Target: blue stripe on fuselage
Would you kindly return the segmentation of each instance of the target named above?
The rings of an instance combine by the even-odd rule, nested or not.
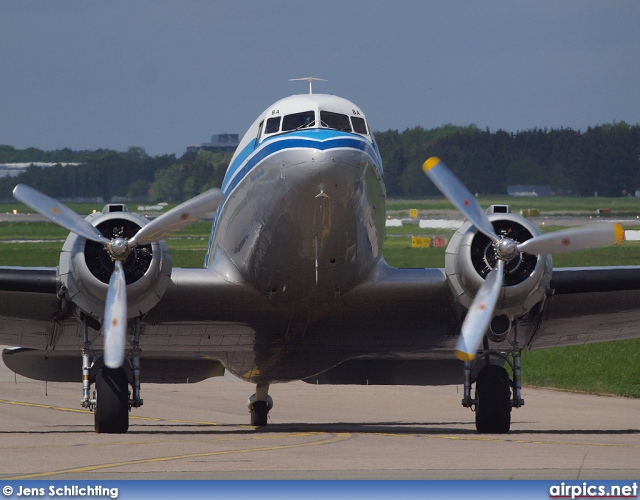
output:
[[[251,141],[236,157],[227,170],[221,188],[226,198],[249,173],[263,159],[282,150],[294,148],[298,149],[303,148],[323,150],[335,148],[348,148],[360,150],[367,153],[374,161],[375,166],[382,176],[382,162],[376,144],[361,136],[327,129],[311,129],[302,131],[298,131],[271,137],[262,142],[260,146],[256,149],[256,140]],[[211,253],[214,236],[219,217],[223,206],[219,205],[215,214],[204,262],[205,267],[208,265]]]
[[[229,167],[222,185],[222,190],[226,197],[256,165],[265,158],[273,154],[286,149],[298,149],[303,148],[323,150],[338,148],[348,148],[361,150],[371,156],[378,169],[382,172],[379,153],[372,143],[361,137],[331,130],[314,129],[295,132],[284,135],[276,136],[263,142],[259,148],[255,150],[255,140],[248,144]]]

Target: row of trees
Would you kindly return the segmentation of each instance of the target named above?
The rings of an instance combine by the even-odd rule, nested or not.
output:
[[[640,125],[631,126],[621,122],[590,128],[584,132],[568,129],[540,129],[511,133],[500,130],[493,132],[472,126],[464,127],[448,125],[434,129],[413,128],[400,132],[393,130],[376,133],[376,139],[383,159],[388,196],[398,198],[413,198],[438,194],[434,185],[423,175],[420,166],[429,156],[440,156],[471,190],[483,194],[505,194],[509,184],[547,184],[558,193],[591,196],[595,193],[604,196],[621,196],[640,190]],[[99,150],[94,152],[63,150],[46,152],[35,149],[16,150],[10,146],[0,146],[0,163],[19,161],[80,162],[78,166],[31,167],[16,178],[0,178],[0,199],[11,200],[11,191],[16,183],[26,183],[58,199],[89,198],[165,201],[180,201],[191,197],[209,188],[221,185],[231,154],[210,152],[188,153],[178,159],[173,155],[149,156],[140,148],[131,148],[126,152]]]
[[[222,153],[201,151],[197,153],[193,153],[183,156],[180,161],[156,172],[154,181],[151,185],[149,190],[150,198],[155,201],[175,201],[188,199],[208,189],[221,186],[227,168],[233,153]]]
[[[64,162],[77,162],[82,164],[75,165],[44,167],[31,166],[23,173],[15,177],[0,178],[0,200],[13,201],[11,193],[16,184],[25,183],[57,199],[64,201],[98,199],[105,201],[117,200],[154,201],[181,201],[194,196],[207,189],[220,186],[231,157],[232,153],[199,152],[187,154],[177,160],[175,155],[150,156],[141,148],[131,148],[126,152],[104,150],[96,151],[85,160],[80,159],[88,153],[79,151],[79,157],[64,153]],[[11,163],[7,158],[21,158],[21,162],[27,161],[53,161],[49,158],[61,157],[57,152],[46,152],[34,149],[26,150],[14,150],[9,146],[0,146],[0,163]],[[24,151],[34,151],[33,159],[25,160]],[[3,156],[2,151],[9,151],[12,156]]]
[[[103,151],[79,165],[71,165],[63,166],[59,164],[52,167],[30,167],[23,173],[15,177],[5,177],[0,180],[0,199],[5,200],[13,199],[11,193],[14,186],[19,183],[25,183],[59,200],[88,199],[100,198],[104,201],[115,199],[145,200],[154,181],[157,172],[167,168],[177,160],[174,155],[150,157],[140,148],[131,148],[128,152]]]
[[[385,179],[389,197],[418,197],[438,194],[435,186],[423,175],[419,167],[429,156],[438,156],[473,190],[482,194],[505,194],[509,185],[520,184],[547,184],[558,193],[593,196],[595,192],[603,196],[620,196],[640,190],[640,125],[632,126],[622,122],[590,128],[583,132],[570,129],[540,129],[511,133],[500,130],[493,132],[472,126],[466,127],[446,126],[429,130],[418,127],[400,133],[392,130],[375,135],[385,164]]]
[[[94,151],[76,151],[66,148],[60,150],[46,151],[35,148],[17,149],[9,145],[0,145],[0,163],[28,163],[32,162],[65,163],[77,163],[89,161],[116,152],[112,150],[101,149]],[[140,148],[131,148],[131,150],[136,150]]]

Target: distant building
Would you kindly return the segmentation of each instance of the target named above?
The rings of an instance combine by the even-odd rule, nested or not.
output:
[[[239,144],[239,134],[214,134],[211,138],[211,142],[203,143],[196,145],[187,146],[187,153],[192,153],[202,151],[226,152],[235,150]]]
[[[56,165],[60,165],[64,167],[69,166],[76,166],[80,164],[75,162],[23,162],[19,163],[0,163],[0,178],[5,177],[15,177],[20,174],[26,172],[28,168],[32,166],[42,168],[48,168]]]

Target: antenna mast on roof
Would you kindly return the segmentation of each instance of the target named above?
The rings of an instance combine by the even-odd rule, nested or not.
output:
[[[329,81],[324,79],[313,77],[306,77],[304,78],[289,79],[289,81],[308,81],[309,83],[309,93],[313,95],[312,88],[312,82],[315,81],[325,81],[323,82]]]

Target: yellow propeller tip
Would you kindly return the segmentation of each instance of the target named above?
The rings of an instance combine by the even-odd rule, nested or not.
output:
[[[617,223],[614,223],[614,230],[616,241],[616,245],[619,245],[621,241],[625,240],[625,232],[621,224]]]
[[[428,171],[441,161],[438,157],[432,157],[430,158],[424,162],[422,168],[425,173]]]
[[[455,357],[462,361],[471,361],[475,358],[474,354],[464,352],[459,350],[455,350]]]

